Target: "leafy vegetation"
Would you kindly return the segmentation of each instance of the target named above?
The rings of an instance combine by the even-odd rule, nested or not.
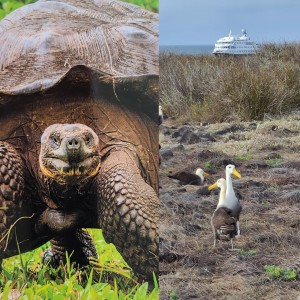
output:
[[[204,167],[204,169],[208,170],[212,170],[216,168],[214,167],[216,167],[214,163],[210,161],[205,161],[203,165]]]
[[[270,159],[266,159],[265,161],[269,166],[274,168],[279,167],[281,167],[283,163],[283,159],[279,158],[274,158]]]
[[[215,57],[211,55],[186,55],[164,52],[160,54],[160,100],[166,115],[187,120],[207,122],[240,121],[262,120],[269,116],[281,116],[300,107],[300,44],[292,44],[274,45],[270,44],[264,46],[261,52],[257,55],[241,57]]]
[[[170,294],[170,300],[178,300],[179,299],[175,291],[172,291]]]
[[[4,18],[6,15],[18,8],[24,5],[32,3],[36,1],[37,0],[0,0],[0,19]]]
[[[6,16],[8,14],[18,8],[24,5],[36,2],[38,0],[0,0],[0,20]],[[158,12],[158,0],[121,0],[123,1],[131,3],[142,7],[146,9],[154,12]]]
[[[257,253],[256,250],[245,250],[241,249],[240,251],[239,249],[239,254],[244,256],[248,256],[255,255]]]
[[[236,160],[245,161],[247,161],[253,159],[253,155],[252,155],[248,153],[243,155],[237,156],[235,158]]]
[[[159,0],[121,0],[123,1],[131,3],[142,7],[146,9],[154,12],[158,12],[159,2]]]
[[[0,299],[4,300],[9,299],[9,295],[16,294],[21,297],[17,299],[53,299],[57,300],[64,299],[105,299],[109,300],[122,299],[127,300],[131,299],[136,300],[143,299],[150,300],[154,300],[158,299],[158,287],[156,281],[154,289],[150,292],[148,290],[148,283],[138,284],[133,277],[131,270],[112,244],[106,244],[102,236],[101,230],[89,230],[94,240],[99,257],[96,268],[83,268],[79,270],[74,267],[67,257],[67,264],[56,269],[41,264],[41,254],[50,244],[45,245],[33,251],[4,260],[3,270],[0,276]]]
[[[294,280],[297,278],[297,274],[296,270],[287,268],[287,269],[278,266],[272,265],[265,265],[264,268],[267,274],[270,279],[277,279],[290,280]]]

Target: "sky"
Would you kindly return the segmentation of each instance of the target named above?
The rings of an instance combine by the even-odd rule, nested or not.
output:
[[[234,35],[240,35],[242,29],[246,29],[249,37],[256,42],[260,43],[269,42],[281,43],[282,42],[300,42],[300,0],[160,0],[159,17],[160,15],[160,45],[211,45],[215,43],[218,38],[228,35],[229,31]]]

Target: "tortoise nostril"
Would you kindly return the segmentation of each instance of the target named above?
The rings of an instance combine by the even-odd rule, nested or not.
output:
[[[75,138],[70,138],[67,142],[67,148],[71,150],[79,149],[80,147],[80,143],[79,139]]]

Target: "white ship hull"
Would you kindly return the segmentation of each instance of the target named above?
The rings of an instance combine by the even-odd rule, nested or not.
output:
[[[218,39],[215,45],[213,52],[213,54],[218,55],[232,55],[236,56],[245,55],[251,55],[256,54],[259,50],[259,45],[252,41],[251,40],[246,34],[246,30],[242,30],[242,36],[232,36],[230,32],[228,36]]]

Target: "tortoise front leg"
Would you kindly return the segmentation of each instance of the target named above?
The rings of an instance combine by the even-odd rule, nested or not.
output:
[[[86,230],[80,229],[74,229],[66,234],[56,236],[50,241],[51,245],[51,249],[47,249],[43,254],[43,263],[49,264],[53,267],[57,267],[61,264],[66,263],[66,251],[70,257],[70,261],[75,263],[81,266],[88,265],[90,257],[94,257],[97,258],[97,253],[92,239],[90,235]]]
[[[20,242],[23,236],[27,234],[24,231],[28,231],[28,221],[20,221],[8,235],[10,227],[22,214],[22,197],[24,193],[24,165],[17,151],[9,144],[5,142],[0,142],[0,269],[1,267],[1,262],[4,257],[8,257],[17,254],[16,233],[18,233],[18,238]],[[20,222],[23,223],[23,232],[20,229]]]
[[[27,171],[26,166],[17,150],[13,146],[6,142],[0,141],[0,269],[2,259],[5,258],[27,251],[32,250],[41,245],[49,240],[49,236],[37,236],[34,231],[34,222],[35,220],[34,209],[32,201],[36,196],[31,183],[33,180]]]
[[[157,195],[152,187],[148,185],[142,177],[135,155],[127,150],[119,150],[111,153],[104,161],[99,172],[97,184],[99,197],[98,201],[99,217],[99,226],[103,229],[103,234],[106,240],[113,243],[121,253],[127,262],[140,277],[149,280],[153,280],[153,272],[157,273],[158,269],[158,232],[159,204]]]
[[[43,263],[49,264],[53,267],[57,267],[66,262],[66,252],[71,256],[70,260],[80,265],[81,266],[89,264],[89,257],[93,257],[97,258],[97,253],[92,239],[88,232],[79,228],[89,226],[91,222],[91,214],[86,212],[82,209],[76,209],[68,210],[47,208],[42,213],[35,225],[36,234],[48,234],[55,237],[50,241],[51,245],[51,248],[46,250],[43,254]]]

